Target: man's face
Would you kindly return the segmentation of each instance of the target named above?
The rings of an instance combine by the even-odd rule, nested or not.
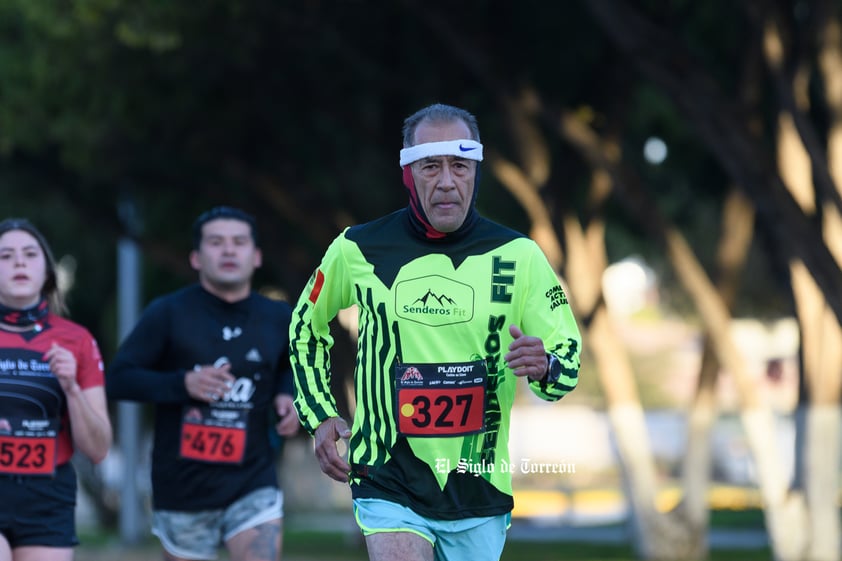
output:
[[[421,205],[431,225],[440,232],[449,233],[458,229],[464,221],[470,209],[473,194],[477,162],[453,156],[434,156],[419,160],[411,164],[411,170],[417,194]],[[419,124],[414,133],[415,145],[426,143],[470,138],[470,130],[462,120],[446,123],[425,121]]]
[[[234,219],[223,218],[210,221],[203,225],[201,241],[198,249],[190,253],[190,265],[199,272],[200,280],[217,290],[228,291],[249,287],[255,269],[262,264],[262,256],[260,250],[255,247],[250,227],[247,223]]]

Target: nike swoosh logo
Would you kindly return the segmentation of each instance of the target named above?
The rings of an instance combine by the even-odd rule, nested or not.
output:
[[[473,150],[477,149],[476,148],[475,146],[471,147],[466,147],[460,144],[459,147],[460,151],[465,152]]]

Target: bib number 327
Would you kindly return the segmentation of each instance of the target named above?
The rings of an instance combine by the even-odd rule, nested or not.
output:
[[[484,363],[478,360],[470,363],[444,364],[402,364],[396,367],[396,384],[398,411],[398,429],[400,434],[407,436],[454,436],[478,433],[484,429],[485,409],[485,391],[487,376]]]

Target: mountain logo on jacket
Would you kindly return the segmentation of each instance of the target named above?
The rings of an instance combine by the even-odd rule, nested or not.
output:
[[[401,318],[434,327],[456,324],[470,321],[474,315],[475,293],[471,286],[456,280],[438,274],[399,281],[395,287],[395,307],[397,315]]]
[[[437,302],[440,307],[444,307],[445,304],[454,305],[456,304],[454,300],[446,295],[438,295],[428,288],[426,293],[423,296],[416,299],[413,304],[419,303],[425,306],[432,304],[431,299]]]

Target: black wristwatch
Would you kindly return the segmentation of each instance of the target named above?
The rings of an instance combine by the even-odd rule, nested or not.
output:
[[[546,383],[553,383],[557,382],[561,375],[562,371],[562,366],[560,362],[556,356],[547,352],[548,362],[548,366],[547,373],[544,379]]]

